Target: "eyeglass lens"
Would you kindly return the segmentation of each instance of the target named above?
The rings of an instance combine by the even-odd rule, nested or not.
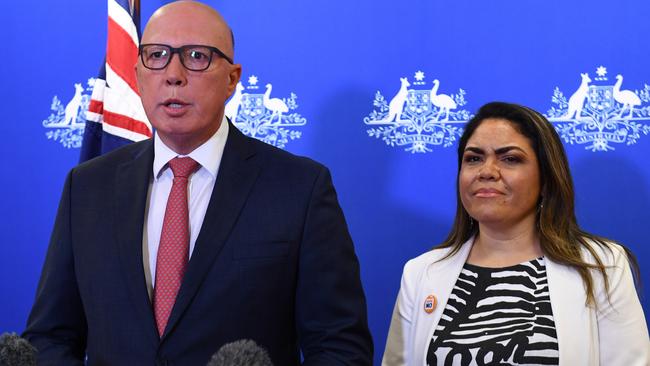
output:
[[[194,46],[190,47],[181,47],[178,53],[181,59],[181,63],[189,70],[200,71],[208,68],[210,64],[212,51],[209,48],[200,46]],[[174,53],[169,46],[161,45],[145,45],[142,50],[143,60],[144,66],[153,69],[162,69],[166,67]]]

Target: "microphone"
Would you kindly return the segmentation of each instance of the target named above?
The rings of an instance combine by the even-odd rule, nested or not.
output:
[[[0,366],[36,366],[36,354],[37,350],[26,340],[13,333],[3,333],[0,337]]]
[[[273,366],[270,358],[266,350],[258,345],[252,340],[240,340],[223,345],[215,354],[214,354],[206,366]]]

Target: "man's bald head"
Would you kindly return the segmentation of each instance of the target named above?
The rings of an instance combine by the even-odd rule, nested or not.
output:
[[[161,7],[152,15],[145,28],[142,37],[142,43],[166,43],[159,40],[161,31],[165,30],[165,37],[169,36],[169,29],[172,29],[176,35],[180,37],[183,33],[196,35],[201,34],[200,39],[196,39],[192,44],[200,44],[213,46],[218,48],[232,59],[234,59],[234,37],[231,29],[221,14],[211,7],[205,4],[196,1],[182,0],[170,3]],[[188,41],[184,41],[186,45]]]
[[[152,16],[143,32],[142,45],[147,48],[158,47],[164,51],[151,53],[141,52],[141,56],[135,66],[138,88],[145,111],[157,134],[166,145],[177,153],[186,155],[202,144],[215,134],[223,119],[225,102],[232,95],[241,76],[241,65],[232,62],[219,54],[223,53],[232,59],[234,55],[232,37],[229,26],[218,12],[205,4],[193,1],[177,1],[161,7]],[[144,65],[145,56],[151,59],[168,57],[163,68],[149,68]],[[195,69],[186,67],[183,61],[191,57],[196,61],[209,61],[206,68]],[[206,46],[210,48],[192,47],[186,46]]]

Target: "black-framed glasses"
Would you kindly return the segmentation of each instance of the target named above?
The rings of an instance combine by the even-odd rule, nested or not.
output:
[[[187,69],[193,71],[204,71],[211,65],[213,52],[233,65],[233,60],[216,47],[201,45],[185,45],[177,48],[162,44],[141,44],[139,47],[139,52],[143,65],[147,68],[153,70],[160,70],[165,68],[170,62],[174,53],[178,54],[182,65]]]

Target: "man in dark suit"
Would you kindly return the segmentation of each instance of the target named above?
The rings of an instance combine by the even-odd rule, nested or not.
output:
[[[298,365],[303,357],[305,365],[371,365],[372,342],[367,325],[366,304],[360,281],[358,261],[327,169],[314,161],[293,155],[242,135],[224,116],[224,105],[240,79],[241,66],[233,63],[233,46],[230,28],[216,11],[201,3],[184,1],[168,4],[155,12],[143,34],[136,74],[143,105],[156,133],[152,140],[133,144],[73,168],[67,177],[40,283],[24,336],[39,350],[39,365],[204,365],[223,344],[240,339],[252,339],[268,350],[275,365]]]

